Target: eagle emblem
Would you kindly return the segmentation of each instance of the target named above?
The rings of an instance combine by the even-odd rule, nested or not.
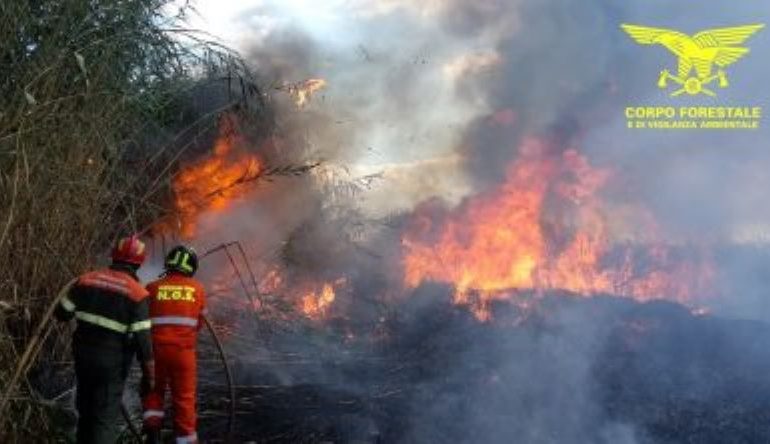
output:
[[[678,67],[676,75],[665,69],[661,71],[657,85],[662,89],[668,88],[668,80],[672,81],[679,85],[678,89],[671,93],[671,96],[678,96],[684,93],[691,95],[704,94],[711,96],[716,96],[715,92],[707,87],[717,79],[720,89],[730,86],[724,68],[734,63],[750,52],[749,48],[739,46],[755,33],[763,28],[765,24],[758,24],[705,30],[690,36],[674,30],[641,26],[622,23],[621,28],[637,43],[645,45],[660,44],[678,57]],[[718,68],[715,74],[713,69],[715,64]],[[694,69],[695,75],[691,75]]]

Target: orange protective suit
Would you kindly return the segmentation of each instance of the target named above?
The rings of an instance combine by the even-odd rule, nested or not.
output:
[[[155,389],[146,395],[143,401],[144,407],[144,425],[147,430],[160,429],[164,414],[164,399],[166,388],[170,387],[174,414],[173,421],[177,444],[197,443],[196,388],[197,381],[196,360],[196,350],[197,334],[202,324],[201,317],[205,309],[205,292],[203,287],[197,280],[175,272],[171,272],[164,277],[149,284],[147,288],[150,294],[150,317],[152,324],[151,330],[155,362]]]

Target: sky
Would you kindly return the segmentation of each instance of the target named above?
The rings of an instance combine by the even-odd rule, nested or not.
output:
[[[656,88],[658,73],[664,67],[675,67],[674,58],[662,48],[640,47],[619,30],[621,22],[671,28],[691,34],[706,28],[770,22],[770,2],[706,0],[697,3],[666,0],[542,0],[491,0],[480,2],[453,0],[282,0],[198,0],[191,24],[212,33],[244,53],[269,82],[296,82],[315,76],[328,79],[328,86],[305,113],[327,116],[307,124],[313,146],[357,176],[384,171],[390,182],[384,191],[369,193],[366,204],[371,211],[385,213],[406,209],[434,195],[454,203],[504,176],[500,169],[512,159],[521,136],[540,133],[564,134],[564,143],[574,144],[596,164],[610,166],[626,179],[635,196],[645,202],[674,235],[756,240],[770,238],[770,206],[765,204],[770,156],[767,152],[768,125],[757,131],[694,132],[627,131],[623,114],[624,106],[684,104],[751,105],[768,107],[770,96],[764,80],[770,76],[770,31],[762,31],[750,40],[751,54],[728,69],[732,87],[720,91],[718,100],[671,98]],[[485,132],[484,121],[499,112],[515,120],[515,131]]]
[[[770,21],[770,2],[753,0],[423,0],[198,0],[190,25],[204,29],[240,51],[268,86],[320,77],[329,83],[303,110],[283,108],[278,127],[300,129],[318,156],[358,176],[382,171],[384,179],[356,202],[372,215],[405,214],[427,199],[440,198],[451,205],[500,185],[510,164],[533,136],[553,149],[554,157],[576,148],[596,167],[614,171],[609,191],[604,189],[607,208],[638,204],[650,210],[667,241],[770,241],[768,126],[749,132],[629,131],[625,126],[624,107],[640,105],[719,104],[764,106],[770,113],[770,93],[765,80],[770,77],[770,29],[751,39],[752,54],[729,70],[732,87],[719,91],[718,99],[693,98],[673,99],[656,87],[659,71],[676,63],[664,49],[639,46],[620,30],[621,23],[674,28],[690,34],[709,28]],[[449,367],[449,374],[477,376],[476,362],[490,353],[487,341],[511,345],[502,349],[511,360],[500,372],[503,401],[513,405],[528,400],[518,415],[490,416],[505,427],[484,442],[510,442],[510,426],[540,435],[563,427],[564,437],[598,429],[608,443],[637,443],[630,425],[597,422],[589,392],[591,367],[606,325],[591,312],[564,315],[558,334],[535,338],[480,338]],[[736,255],[719,261],[728,276],[719,313],[746,319],[767,318],[767,267],[757,256]],[[273,208],[247,208],[226,215],[226,225],[212,221],[226,236],[216,242],[240,238],[259,243],[293,227],[275,214],[316,213],[312,204],[284,190]],[[350,264],[317,239],[306,243],[316,254],[303,254],[324,267],[306,267],[305,271],[345,269],[352,276],[367,265]],[[455,400],[449,397],[427,409],[419,402],[419,424],[436,425]],[[488,392],[461,402],[472,407],[471,421],[488,424],[490,409]],[[319,230],[323,235],[342,229],[336,225]]]

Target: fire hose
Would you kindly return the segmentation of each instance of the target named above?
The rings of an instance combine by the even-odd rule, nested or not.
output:
[[[62,287],[50,304],[22,355],[16,368],[6,386],[6,390],[0,398],[0,418],[4,418],[5,409],[16,385],[20,378],[27,373],[33,364],[52,328],[50,322],[56,307],[74,284],[78,281],[76,277]],[[234,432],[236,400],[232,374],[221,340],[209,320],[203,315],[204,322],[212,337],[223,365],[230,399],[226,443],[232,442],[232,437]],[[126,407],[122,404],[121,409],[130,431],[136,438],[141,440],[141,433],[135,426]]]
[[[20,378],[25,375],[34,362],[51,330],[50,322],[56,307],[77,281],[76,277],[62,287],[48,306],[42,319],[38,324],[17,365],[0,398],[0,418],[5,418],[5,410],[10,400],[12,394]],[[231,443],[235,426],[235,411],[236,403],[232,372],[222,342],[213,326],[206,316],[201,316],[213,340],[221,360],[225,375],[230,402],[227,423],[227,432],[225,443]],[[121,403],[121,412],[128,425],[129,430],[133,436],[141,441],[141,433],[131,420],[131,416],[125,404]],[[205,253],[203,258],[223,248],[227,251],[227,245],[223,245]],[[59,259],[62,268],[73,274],[71,270]],[[51,252],[55,251],[46,241],[45,245]]]
[[[225,353],[224,348],[220,339],[208,318],[202,315],[203,320],[207,329],[211,335],[222,363],[228,388],[230,401],[229,406],[227,433],[225,442],[229,444],[232,440],[234,430],[236,402],[235,391],[231,369]],[[141,441],[141,432],[137,429],[125,404],[121,403],[121,411],[123,416],[128,425],[129,430],[134,437]]]

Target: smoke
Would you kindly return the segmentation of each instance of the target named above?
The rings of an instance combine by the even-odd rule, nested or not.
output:
[[[642,3],[599,0],[579,3],[561,0],[501,2],[362,0],[316,4],[262,1],[233,17],[228,26],[264,78],[274,84],[322,76],[330,84],[305,112],[285,112],[282,119],[300,120],[309,145],[327,160],[341,162],[359,174],[378,170],[395,171],[403,163],[409,174],[389,174],[387,186],[377,187],[362,199],[364,208],[378,214],[408,209],[417,202],[436,195],[453,202],[501,179],[523,136],[545,134],[558,141],[554,146],[579,148],[599,164],[617,169],[629,186],[618,199],[634,198],[651,207],[672,237],[732,239],[763,236],[769,222],[761,194],[766,185],[765,128],[752,132],[629,132],[625,127],[623,107],[633,105],[694,103],[686,98],[673,99],[654,88],[657,72],[675,62],[664,48],[636,46],[618,27],[623,22],[669,27],[691,33],[707,28],[761,22],[769,15],[764,6],[711,0],[697,8],[655,0]],[[760,93],[770,66],[760,54],[770,39],[764,30],[748,41],[754,52],[730,70],[732,87],[721,91],[715,104],[766,104],[768,98]],[[447,162],[439,169],[431,160],[449,157],[459,152],[465,160],[462,164]],[[498,115],[509,115],[507,125],[490,125]],[[416,164],[426,164],[424,172],[411,169]],[[386,198],[397,194],[396,203]]]
[[[599,165],[614,168],[623,179],[622,192],[609,196],[619,201],[637,200],[652,210],[669,237],[676,240],[730,240],[763,235],[769,222],[762,200],[767,160],[763,147],[765,131],[720,133],[643,131],[631,133],[624,126],[623,108],[629,105],[680,104],[654,88],[657,72],[673,62],[663,48],[639,47],[618,29],[621,22],[646,23],[694,32],[704,28],[760,21],[767,12],[758,6],[732,7],[713,1],[694,14],[687,8],[655,0],[641,5],[605,1],[575,2],[553,0],[473,3],[452,1],[411,2],[387,1],[333,2],[319,6],[264,2],[240,17],[245,33],[238,37],[257,70],[272,84],[315,77],[327,79],[329,85],[304,112],[289,109],[282,115],[289,134],[302,134],[319,158],[346,165],[354,176],[383,171],[382,183],[356,202],[369,213],[379,215],[406,210],[435,195],[451,203],[503,179],[506,165],[515,157],[523,136],[546,135],[557,149],[578,148]],[[730,73],[735,87],[720,92],[720,104],[761,103],[767,98],[756,97],[768,68],[761,57],[748,57]],[[761,32],[750,43],[759,50],[768,40]]]
[[[418,383],[411,387],[410,424],[405,442],[469,442],[502,443],[513,441],[531,443],[580,442],[636,444],[638,434],[631,425],[609,418],[594,398],[594,364],[604,345],[612,323],[605,322],[603,310],[595,305],[556,304],[546,318],[514,327],[505,323],[479,325],[475,320],[458,314],[447,315],[435,301],[415,310],[400,336],[404,352],[422,355],[422,365],[429,366]],[[425,299],[440,298],[447,289],[424,287],[412,297],[426,305]],[[505,318],[510,308],[501,306],[496,314]]]
[[[674,62],[663,50],[636,46],[618,29],[622,21],[694,32],[705,28],[759,22],[770,16],[764,6],[711,0],[694,6],[654,0],[642,2],[544,0],[488,1],[436,0],[417,2],[402,0],[315,3],[263,1],[238,16],[238,37],[245,54],[270,90],[277,111],[279,145],[289,159],[323,160],[319,175],[269,186],[270,198],[243,202],[225,214],[205,216],[197,242],[207,246],[234,239],[244,242],[252,259],[280,249],[299,279],[348,276],[347,293],[338,295],[338,311],[369,328],[380,326],[383,301],[374,297],[399,284],[391,267],[398,263],[398,233],[411,210],[429,199],[449,208],[499,184],[528,137],[544,139],[555,155],[574,148],[588,155],[592,163],[616,172],[605,198],[620,211],[631,201],[648,208],[670,242],[721,245],[766,236],[770,215],[763,203],[770,160],[763,147],[768,131],[718,133],[649,131],[631,132],[625,128],[623,108],[637,104],[679,105],[654,87],[658,71]],[[649,441],[642,425],[612,417],[596,388],[602,384],[595,369],[611,335],[609,324],[617,313],[610,311],[598,316],[587,307],[553,308],[548,328],[500,329],[479,324],[470,314],[452,314],[444,325],[435,320],[449,306],[450,289],[420,287],[393,308],[402,345],[434,357],[409,384],[412,392],[395,405],[407,411],[402,442],[636,443]],[[767,283],[766,253],[722,246],[715,254],[721,274],[720,291],[734,296],[711,307],[730,316],[756,318]],[[345,377],[357,364],[339,343],[304,344],[297,340],[271,346],[306,355],[334,357],[335,366],[320,365],[301,375],[279,364],[264,371],[281,384],[319,383],[360,394],[369,390],[371,381]],[[720,92],[719,103],[768,105],[763,81],[770,66],[761,52],[770,42],[762,33],[749,43],[756,50],[731,71],[732,88]],[[314,95],[307,106],[298,110],[284,86],[311,78],[324,78],[329,86]],[[630,216],[626,231],[647,227]],[[368,350],[366,355],[395,360],[393,354]],[[366,177],[366,186],[341,189]],[[366,412],[379,425],[377,412]]]

